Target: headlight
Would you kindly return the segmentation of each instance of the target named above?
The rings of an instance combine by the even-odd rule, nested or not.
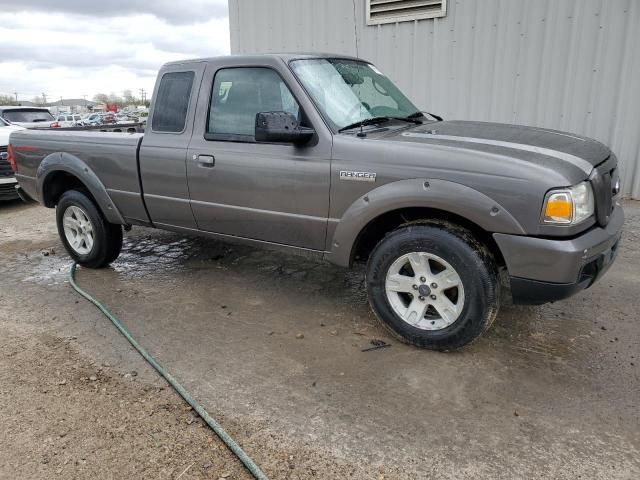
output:
[[[542,222],[546,224],[575,225],[594,215],[594,197],[591,185],[587,182],[583,182],[575,186],[552,190],[547,193],[543,209]]]

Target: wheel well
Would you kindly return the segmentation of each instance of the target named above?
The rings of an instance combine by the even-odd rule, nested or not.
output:
[[[377,244],[390,232],[405,224],[425,222],[433,220],[445,221],[462,227],[470,231],[476,239],[485,245],[494,256],[499,266],[504,266],[505,262],[501,252],[492,235],[476,224],[458,215],[443,210],[427,208],[406,208],[388,212],[379,216],[372,220],[365,226],[356,239],[351,254],[351,262],[358,261],[366,261]]]
[[[61,171],[51,173],[47,176],[43,184],[43,203],[46,207],[53,208],[58,202],[63,193],[69,190],[77,190],[81,191],[86,195],[98,206],[97,202],[84,183],[75,176],[67,172]]]

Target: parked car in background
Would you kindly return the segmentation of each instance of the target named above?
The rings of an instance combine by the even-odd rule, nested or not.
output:
[[[59,114],[56,118],[57,127],[63,128],[67,128],[82,125],[82,119],[81,115],[77,114],[70,114]]]
[[[26,128],[49,128],[56,120],[47,108],[39,107],[5,106],[0,106],[0,117],[6,122],[10,124]]]
[[[133,123],[133,121],[129,116],[129,115],[123,113],[119,113],[115,115],[115,120],[117,124],[126,124]]]
[[[140,111],[138,115],[138,119],[137,121],[142,124],[146,125],[149,113],[148,111]]]
[[[8,151],[9,135],[16,130],[22,130],[22,127],[14,126],[8,124],[4,121],[0,119],[0,201],[6,200],[10,200],[18,198],[18,194],[15,188],[17,182],[12,169],[8,160]]]
[[[110,112],[106,112],[106,113],[101,114],[102,118],[102,123],[105,124],[115,124],[116,122],[116,116],[114,113]]]
[[[102,123],[102,117],[100,113],[93,113],[86,116],[82,119],[82,125],[89,126],[94,126],[101,125]]]

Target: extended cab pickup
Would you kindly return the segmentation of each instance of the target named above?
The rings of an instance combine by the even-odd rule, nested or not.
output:
[[[514,302],[540,303],[564,298],[592,285],[614,261],[623,224],[616,156],[604,145],[588,138],[552,130],[493,123],[443,120],[416,108],[386,76],[368,62],[340,55],[283,55],[235,56],[169,63],[160,70],[145,134],[50,131],[20,131],[11,134],[9,156],[23,192],[55,210],[60,236],[70,255],[81,265],[100,268],[118,258],[124,227],[139,225],[275,247],[317,256],[344,267],[366,260],[366,286],[373,311],[396,336],[414,345],[441,350],[456,348],[473,341],[493,322],[500,302],[500,270],[506,270]]]

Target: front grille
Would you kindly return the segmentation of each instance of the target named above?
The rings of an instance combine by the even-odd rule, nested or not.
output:
[[[1,154],[7,152],[7,147],[3,146],[0,146],[0,177],[10,177],[14,176],[14,173],[7,159],[6,160],[6,155]]]
[[[599,225],[605,227],[608,223],[612,212],[615,206],[614,198],[620,192],[614,192],[615,187],[618,182],[617,158],[612,154],[605,162],[595,168],[590,178],[594,193],[596,219]]]
[[[0,184],[0,200],[8,200],[18,198],[18,194],[15,188],[15,184]]]

